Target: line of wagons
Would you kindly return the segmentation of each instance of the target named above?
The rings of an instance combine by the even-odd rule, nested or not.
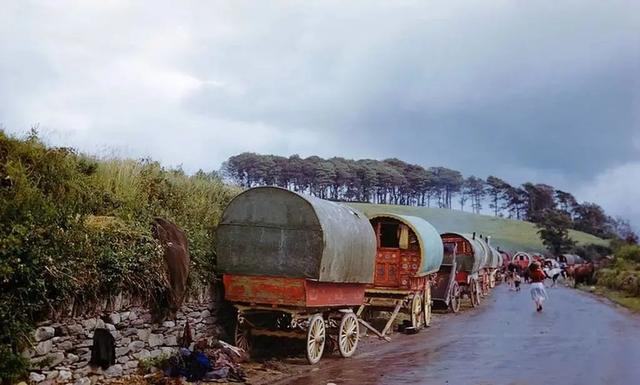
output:
[[[225,298],[239,310],[234,343],[249,352],[253,336],[295,337],[306,340],[306,358],[312,365],[319,361],[325,349],[337,349],[342,357],[351,357],[357,349],[361,324],[379,337],[389,340],[388,334],[399,314],[405,313],[409,327],[416,331],[430,324],[432,308],[458,312],[465,297],[475,308],[495,284],[497,271],[503,264],[503,254],[491,245],[488,237],[451,232],[440,234],[426,220],[413,216],[383,213],[366,216],[352,207],[275,187],[257,187],[245,191],[233,199],[225,210],[217,231],[217,248],[218,268],[223,275]],[[387,321],[377,329],[370,321],[381,317]]]

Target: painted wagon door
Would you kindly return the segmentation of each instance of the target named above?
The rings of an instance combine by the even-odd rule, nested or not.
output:
[[[391,223],[380,222],[376,224],[376,232],[378,244],[378,248],[376,258],[376,268],[374,280],[374,284],[377,286],[395,287],[399,285],[399,274],[400,252],[397,235],[399,225]]]

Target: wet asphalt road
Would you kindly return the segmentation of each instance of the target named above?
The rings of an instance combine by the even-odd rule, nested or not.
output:
[[[331,383],[340,384],[438,384],[461,385],[539,384],[588,385],[592,384],[629,385],[640,384],[640,317],[607,303],[588,294],[566,288],[547,289],[550,297],[542,313],[536,313],[526,284],[520,293],[509,292],[503,284],[492,291],[477,310],[469,309],[457,315],[439,315],[432,327],[414,336],[395,334],[391,343],[377,344],[362,348],[352,359],[324,358],[318,367],[307,373],[280,383],[287,384],[310,385]]]

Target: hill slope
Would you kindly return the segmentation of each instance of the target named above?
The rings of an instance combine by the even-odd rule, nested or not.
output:
[[[492,244],[500,246],[503,250],[541,252],[545,249],[537,233],[537,229],[533,223],[485,215],[481,215],[455,210],[435,208],[388,205],[379,205],[360,203],[349,203],[349,205],[369,214],[389,212],[400,214],[411,215],[423,218],[429,222],[440,232],[455,231],[469,233],[475,232],[492,237]],[[608,245],[608,241],[602,239],[586,233],[571,230],[569,235],[580,245],[593,244]]]

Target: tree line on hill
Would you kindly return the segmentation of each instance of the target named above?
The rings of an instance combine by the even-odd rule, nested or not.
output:
[[[382,160],[366,159],[355,160],[336,157],[326,159],[316,156],[302,158],[296,154],[289,157],[251,153],[243,153],[230,157],[221,167],[222,176],[245,188],[260,186],[277,186],[329,200],[446,208],[468,208],[475,213],[480,213],[485,203],[495,216],[524,220],[540,224],[551,214],[558,216],[555,221],[559,223],[566,223],[568,227],[604,238],[636,238],[627,220],[612,218],[599,205],[589,202],[579,202],[571,193],[557,189],[547,184],[527,182],[517,187],[496,176],[490,176],[484,179],[473,175],[466,177],[459,171],[444,167],[424,167],[394,158]]]

